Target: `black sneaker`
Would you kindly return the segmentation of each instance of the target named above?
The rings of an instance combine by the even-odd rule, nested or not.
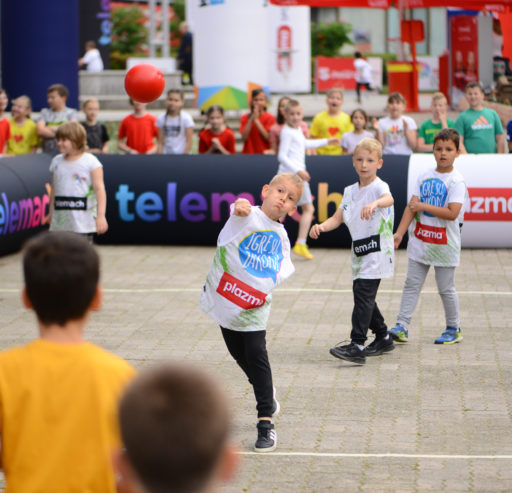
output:
[[[334,347],[329,350],[330,354],[337,358],[352,362],[361,365],[365,364],[366,358],[366,352],[364,348],[361,350],[355,343],[351,342],[350,344],[343,346],[338,346]]]
[[[389,335],[387,335],[387,339],[385,338],[376,339],[370,344],[365,348],[366,352],[366,356],[377,356],[390,351],[394,350],[395,348],[392,337]]]
[[[274,428],[274,424],[267,420],[260,420],[257,425],[258,435],[257,441],[255,442],[254,451],[263,453],[273,451],[276,449],[277,441],[277,435]]]

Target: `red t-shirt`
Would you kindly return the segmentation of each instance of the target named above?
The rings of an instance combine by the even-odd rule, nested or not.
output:
[[[0,153],[3,152],[4,147],[7,141],[10,137],[11,136],[10,129],[10,124],[8,119],[7,118],[3,118],[0,122]]]
[[[234,154],[235,152],[235,136],[233,132],[230,128],[225,128],[225,130],[219,134],[213,134],[210,129],[203,129],[199,134],[199,141],[198,152],[201,154],[206,153],[212,144],[212,138],[218,138],[221,144],[229,153]],[[219,153],[221,152],[215,149],[214,153]]]
[[[141,117],[136,117],[132,114],[124,118],[121,123],[119,128],[118,137],[120,139],[127,137],[126,144],[131,148],[142,154],[148,153],[146,152],[155,146],[153,138],[158,137],[158,130],[155,124],[156,122],[156,117],[148,113]]]
[[[270,148],[270,141],[263,138],[258,128],[253,122],[250,132],[246,141],[245,141],[242,153],[249,154],[261,154],[266,150]],[[258,119],[266,130],[269,131],[272,126],[275,122],[275,116],[265,111]],[[242,133],[247,125],[250,114],[246,114],[241,117],[240,124],[240,133]]]

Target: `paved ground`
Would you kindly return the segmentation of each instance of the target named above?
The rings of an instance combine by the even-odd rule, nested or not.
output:
[[[297,273],[275,293],[269,326],[268,345],[282,411],[276,422],[279,440],[277,454],[254,455],[250,452],[255,438],[254,400],[250,387],[228,355],[215,324],[196,307],[200,289],[212,258],[213,247],[120,247],[99,247],[103,260],[103,283],[106,290],[104,310],[92,317],[87,338],[124,357],[140,368],[165,359],[193,361],[219,376],[231,396],[234,416],[233,438],[244,454],[242,467],[235,481],[223,490],[229,492],[512,492],[512,250],[464,250],[457,276],[465,341],[455,346],[435,346],[433,342],[445,325],[432,274],[428,279],[410,333],[410,342],[383,356],[369,359],[365,366],[352,366],[329,356],[328,348],[348,336],[352,303],[349,250],[315,250],[315,261],[296,261]],[[20,255],[0,258],[0,310],[2,322],[0,348],[6,348],[29,341],[35,334],[33,316],[21,308],[19,293],[21,285]],[[406,268],[405,252],[398,252],[395,278],[383,281],[377,300],[389,324],[393,322],[397,312]]]

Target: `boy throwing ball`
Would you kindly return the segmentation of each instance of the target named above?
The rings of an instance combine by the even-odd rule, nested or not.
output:
[[[231,207],[231,215],[218,237],[216,253],[205,283],[199,307],[219,324],[229,352],[247,376],[253,388],[257,403],[258,421],[258,437],[254,447],[256,452],[269,452],[276,448],[277,438],[271,418],[279,412],[279,403],[275,400],[272,376],[266,348],[266,326],[270,311],[271,291],[295,271],[290,258],[290,243],[286,231],[280,221],[286,216],[294,213],[303,189],[302,179],[296,174],[282,173],[275,176],[262,190],[263,202],[261,207],[252,206],[247,199],[238,199]]]
[[[330,354],[338,358],[358,364],[364,364],[367,356],[376,356],[394,349],[393,341],[387,332],[387,327],[375,301],[379,285],[382,278],[392,277],[394,262],[393,235],[394,201],[388,185],[377,177],[377,170],[382,167],[382,146],[375,138],[365,138],[356,146],[353,157],[353,165],[359,177],[359,181],[345,188],[342,203],[333,216],[322,223],[311,227],[310,235],[314,240],[322,233],[336,229],[344,221],[349,229],[352,239],[352,265],[354,306],[352,317],[351,344],[330,348]],[[375,334],[375,340],[365,348],[365,344],[368,328]]]

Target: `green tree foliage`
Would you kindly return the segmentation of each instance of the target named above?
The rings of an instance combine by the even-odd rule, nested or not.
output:
[[[126,65],[126,58],[136,56],[146,56],[145,50],[148,37],[148,30],[144,24],[145,18],[143,11],[137,6],[117,8],[112,10],[112,31],[111,54],[111,64],[113,69],[124,69]]]
[[[341,23],[333,22],[328,24],[323,23],[317,24],[312,24],[311,29],[311,44],[312,56],[334,56],[338,55],[340,50],[344,44],[354,44],[348,36],[352,29],[351,25],[347,23]]]

